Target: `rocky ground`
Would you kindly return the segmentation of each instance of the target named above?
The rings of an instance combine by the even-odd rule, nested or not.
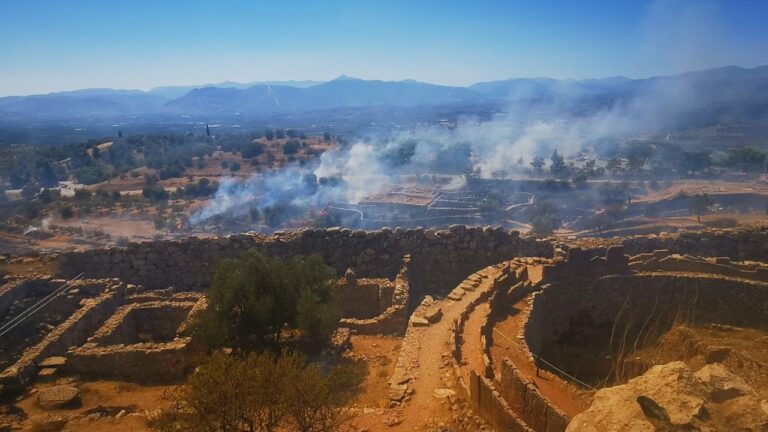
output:
[[[630,380],[627,384],[603,389],[597,392],[590,408],[573,419],[566,430],[583,432],[626,431],[764,431],[768,430],[768,402],[760,399],[755,391],[741,379],[719,364],[710,364],[695,372],[682,362],[674,362],[663,365],[654,366],[642,376]]]

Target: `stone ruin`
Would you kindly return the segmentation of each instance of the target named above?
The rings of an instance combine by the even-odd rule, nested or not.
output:
[[[342,313],[341,326],[357,334],[382,334],[401,335],[405,332],[408,319],[409,298],[410,288],[408,277],[408,270],[410,262],[410,256],[406,255],[403,259],[403,266],[398,273],[394,281],[384,278],[357,278],[351,269],[346,272],[344,278],[340,279],[337,285],[337,295]]]
[[[741,328],[768,330],[768,284],[762,280],[764,263],[738,262],[718,257],[694,257],[661,250],[629,257],[621,245],[598,250],[571,249],[564,252],[567,257],[514,259],[495,280],[497,289],[489,296],[479,337],[485,352],[476,367],[464,354],[465,338],[475,337],[464,328],[477,306],[472,303],[454,326],[453,359],[459,394],[469,401],[474,411],[498,430],[542,431],[583,430],[618,430],[594,425],[627,425],[622,412],[634,417],[635,430],[660,430],[652,427],[665,424],[671,430],[723,426],[729,419],[749,430],[762,430],[768,426],[768,413],[760,409],[760,397],[751,386],[762,387],[764,398],[767,382],[748,367],[762,371],[760,364],[733,349],[709,345],[703,340],[691,339],[686,346],[695,364],[707,365],[723,377],[710,380],[705,372],[684,372],[704,380],[679,391],[694,394],[713,413],[710,417],[692,414],[681,421],[675,407],[682,401],[661,394],[649,403],[658,404],[666,416],[663,421],[653,417],[633,400],[627,401],[627,392],[663,384],[654,381],[654,361],[645,363],[628,348],[628,361],[622,365],[634,386],[614,398],[611,386],[594,395],[590,385],[600,387],[617,367],[613,360],[616,353],[607,351],[617,333],[636,343],[635,352],[655,342],[682,320],[684,326],[700,326],[721,330]],[[578,414],[571,403],[564,404],[563,397],[576,401],[595,398],[598,408],[590,409],[588,416],[569,428],[573,415]],[[698,390],[702,385],[721,386],[728,380],[737,384],[733,392],[727,391],[716,397]],[[562,389],[556,400],[536,379],[545,370],[548,382],[559,381]],[[515,334],[505,335],[495,330],[497,324],[511,316],[519,321]],[[725,404],[742,407],[748,420],[729,417],[729,408]],[[510,361],[498,347],[498,343],[507,344],[520,354]],[[622,400],[627,409],[621,408],[616,400]],[[639,378],[647,370],[650,375]]]
[[[572,334],[588,334],[594,340],[605,340],[606,330],[618,322],[632,335],[643,322],[637,317],[653,315],[662,328],[671,325],[685,307],[696,306],[690,322],[712,325],[747,327],[768,322],[768,230],[716,230],[681,234],[567,242],[551,239],[537,239],[498,229],[455,226],[445,230],[305,230],[266,237],[251,233],[218,238],[132,243],[126,247],[64,253],[54,258],[61,270],[57,275],[8,281],[0,290],[0,325],[81,272],[86,275],[52,303],[45,313],[36,315],[0,342],[0,389],[6,398],[18,393],[35,380],[49,380],[63,374],[92,379],[106,378],[138,382],[173,382],[184,378],[198,349],[187,328],[193,316],[207,305],[201,292],[210,279],[215,261],[253,248],[274,256],[317,253],[342,276],[336,285],[343,317],[339,345],[348,345],[349,334],[403,335],[403,344],[391,384],[391,398],[395,406],[407,405],[418,375],[417,346],[409,342],[425,329],[440,323],[446,307],[462,307],[460,315],[450,323],[449,358],[457,397],[466,402],[469,411],[497,430],[564,430],[577,412],[553,402],[529,371],[540,371],[578,397],[591,393],[582,386],[611,366],[600,359],[579,357],[582,342]],[[501,337],[496,329],[513,310],[516,315],[516,333],[510,337],[523,353],[511,359],[498,350]],[[701,355],[731,367],[743,358],[701,345]],[[480,356],[469,356],[469,341],[483,349]],[[70,390],[51,393],[51,404]],[[638,377],[652,365],[638,365]],[[634,311],[620,316],[621,309]]]
[[[181,378],[188,372],[194,347],[187,330],[191,317],[205,307],[205,300],[201,293],[175,293],[169,290],[144,293],[140,287],[124,283],[116,279],[78,279],[61,295],[54,297],[45,310],[32,315],[20,325],[14,328],[1,342],[3,369],[0,373],[0,390],[4,399],[20,392],[35,379],[50,380],[63,374],[84,376],[90,378],[111,378],[142,382],[166,382]],[[45,278],[27,280],[5,286],[0,293],[0,304],[9,312],[32,304],[40,298],[65,283],[65,279]]]

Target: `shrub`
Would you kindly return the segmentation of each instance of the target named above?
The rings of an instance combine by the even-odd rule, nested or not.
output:
[[[63,220],[71,219],[74,215],[74,211],[72,207],[70,206],[63,206],[60,211],[60,215]]]
[[[732,228],[738,226],[738,221],[734,218],[725,217],[721,217],[715,219],[703,222],[703,225],[713,228]]]
[[[243,356],[229,355],[217,352],[205,361],[189,379],[188,385],[170,395],[173,407],[150,420],[149,425],[152,429],[163,432],[190,431],[218,431],[222,432],[292,430],[307,432],[315,432],[337,430],[350,420],[351,416],[345,406],[359,390],[365,372],[358,367],[345,365],[335,367],[326,375],[316,364],[307,364],[303,356],[290,352],[277,356],[266,353]]]
[[[156,184],[148,184],[143,187],[142,194],[143,196],[151,201],[155,202],[165,200],[167,200],[169,196],[168,192],[161,186]]]
[[[90,199],[92,195],[91,192],[86,189],[83,188],[75,190],[74,195],[75,200],[80,201],[85,201]]]
[[[647,217],[653,218],[658,217],[659,213],[659,209],[657,204],[653,203],[648,203],[650,204],[646,205],[643,211],[643,215]]]
[[[284,144],[283,147],[283,153],[286,155],[293,155],[297,153],[300,148],[300,142],[296,140],[290,140]]]
[[[550,234],[562,225],[562,221],[558,209],[553,203],[547,202],[537,202],[530,207],[528,211],[529,219],[535,233],[538,234]]]
[[[696,194],[689,197],[689,209],[691,214],[695,214],[699,223],[701,222],[701,215],[711,212],[715,204],[713,198],[709,194],[703,193],[705,194]]]

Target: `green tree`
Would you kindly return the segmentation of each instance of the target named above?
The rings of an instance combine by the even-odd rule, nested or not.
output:
[[[63,220],[71,219],[74,215],[74,211],[71,206],[66,206],[62,207],[60,211],[60,215]]]
[[[249,251],[236,258],[222,260],[217,266],[208,291],[208,306],[198,323],[198,328],[211,345],[260,346],[271,343],[279,344],[281,330],[285,324],[296,328],[298,323],[320,322],[325,323],[331,313],[329,309],[333,303],[333,287],[330,280],[335,276],[333,270],[325,265],[319,256],[298,257],[282,260],[265,256],[255,251]],[[304,301],[299,322],[299,298],[306,290],[312,295],[314,302]],[[327,334],[327,328],[322,328],[320,333]]]
[[[301,291],[298,299],[296,323],[297,327],[303,331],[311,342],[316,343],[321,343],[327,340],[336,328],[341,317],[339,310],[329,299],[324,300],[314,293],[312,289],[307,288]]]
[[[620,158],[614,157],[609,160],[606,164],[606,168],[609,172],[614,173],[618,172],[621,168],[622,166],[622,162]]]
[[[738,147],[730,150],[725,162],[727,166],[730,166],[743,171],[750,172],[758,172],[764,169],[766,161],[768,155],[764,151],[749,147]]]
[[[259,156],[264,153],[264,146],[260,143],[255,142],[251,142],[241,147],[241,156],[246,159],[250,159],[255,158]]]
[[[283,146],[283,153],[287,155],[293,155],[297,153],[300,147],[300,142],[296,140],[288,140]]]
[[[588,179],[587,175],[583,173],[581,173],[577,175],[572,179],[572,182],[576,188],[580,189],[584,189],[586,188],[588,183],[587,184]]]
[[[633,170],[637,170],[645,166],[648,161],[654,153],[654,150],[652,146],[647,144],[635,144],[627,148],[626,155],[628,167]]]
[[[542,157],[536,156],[530,163],[530,164],[534,169],[537,174],[541,174],[543,172],[543,168],[545,163],[544,159]]]
[[[552,175],[559,178],[567,175],[567,166],[564,160],[563,156],[560,155],[556,149],[554,149],[550,159],[551,159],[550,172],[551,170]]]
[[[609,216],[606,212],[601,212],[593,215],[587,218],[582,222],[582,226],[586,229],[593,230],[597,230],[601,234],[604,229],[609,226],[613,223],[614,219]]]
[[[703,193],[705,194],[696,194],[689,197],[689,209],[691,213],[696,215],[699,223],[701,222],[701,215],[711,212],[715,204],[713,198],[709,194]]]
[[[557,229],[561,227],[562,223],[561,217],[558,209],[556,205],[550,202],[543,201],[535,203],[528,209],[529,220],[533,228],[534,233],[543,235],[550,234]]]
[[[38,198],[41,202],[45,204],[49,204],[53,201],[54,197],[52,192],[49,188],[45,188],[38,194]]]
[[[694,174],[710,167],[712,163],[711,158],[711,152],[704,150],[693,150],[691,151],[684,151],[682,158],[682,167],[686,173]]]
[[[88,190],[84,188],[80,188],[75,190],[74,195],[75,200],[80,201],[86,201],[91,199],[92,193]]]

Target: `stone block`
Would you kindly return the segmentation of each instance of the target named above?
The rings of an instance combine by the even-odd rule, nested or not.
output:
[[[40,362],[39,365],[42,368],[52,368],[61,367],[65,366],[66,362],[66,358],[62,356],[52,356],[54,357],[49,357]]]
[[[41,408],[46,409],[52,409],[75,408],[80,405],[80,392],[77,387],[70,385],[63,385],[40,389],[38,393],[38,403]]]

